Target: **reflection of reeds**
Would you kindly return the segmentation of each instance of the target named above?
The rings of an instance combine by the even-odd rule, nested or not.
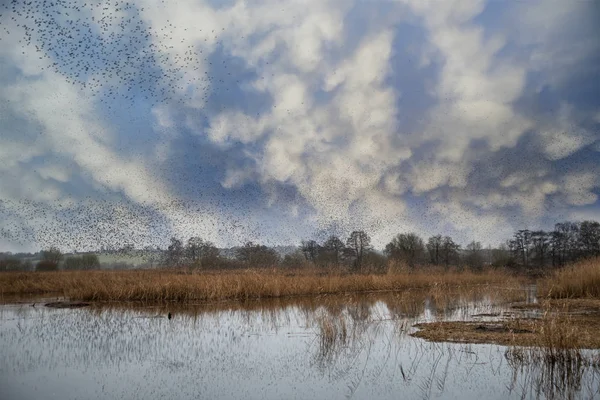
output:
[[[513,347],[506,351],[506,358],[513,371],[513,382],[512,389],[516,389],[516,384],[520,375],[521,377],[520,385],[523,392],[522,397],[544,397],[549,399],[578,398],[585,392],[592,398],[600,393],[600,386],[597,381],[600,377],[600,359],[597,353],[570,348],[532,347],[527,348],[521,347]],[[596,382],[597,388],[586,387],[582,384]]]
[[[519,286],[517,279],[500,271],[491,271],[480,273],[434,270],[428,270],[411,273],[398,273],[383,275],[344,274],[336,273],[329,274],[304,272],[295,274],[280,270],[264,270],[208,272],[189,275],[172,270],[100,271],[73,271],[21,273],[0,273],[0,291],[6,294],[41,294],[48,293],[59,294],[73,299],[91,301],[137,301],[150,303],[173,302],[190,302],[232,299],[239,300],[273,298],[290,296],[319,295],[402,290],[416,288],[441,291],[478,286],[500,285]]]
[[[540,287],[547,296],[554,298],[600,298],[600,257],[579,262],[571,266],[561,269],[557,271],[549,277],[541,281]]]
[[[571,322],[572,318],[565,307],[560,313],[556,310],[547,310],[539,322],[540,326],[535,345],[531,347],[521,347],[513,346],[507,350],[506,357],[513,370],[513,378],[515,382],[520,372],[525,382],[521,383],[525,389],[532,391],[538,397],[543,396],[550,399],[557,398],[573,398],[578,396],[582,390],[582,383],[586,374],[594,375],[594,379],[600,378],[600,352],[592,350],[586,350],[582,348],[581,331],[577,324]]]
[[[334,316],[330,314],[325,314],[318,317],[316,321],[317,325],[319,342],[319,353],[322,358],[327,359],[346,345],[349,337],[348,328],[345,316],[342,314]]]

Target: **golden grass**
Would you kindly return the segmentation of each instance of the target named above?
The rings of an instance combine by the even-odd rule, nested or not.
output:
[[[600,328],[600,321],[597,317],[581,316],[563,316],[544,318],[537,320],[518,319],[498,322],[477,322],[467,321],[437,322],[417,324],[418,330],[413,336],[436,342],[479,343],[489,343],[510,346],[532,346],[546,349],[550,357],[557,358],[567,350],[587,348],[592,349],[600,349],[600,337],[596,334]]]
[[[279,269],[208,272],[188,274],[173,270],[95,271],[73,271],[12,273],[8,272],[0,274],[0,295],[4,297],[12,295],[42,295],[47,294],[60,295],[74,300],[111,302],[130,301],[151,303],[174,302],[189,303],[220,300],[241,300],[313,295],[342,294],[413,289],[430,289],[437,292],[452,288],[499,285],[519,287],[519,279],[503,272],[491,270],[481,273],[436,270],[429,269],[412,273],[400,272],[377,275],[332,273],[326,274],[315,271],[290,272]]]
[[[511,346],[530,346],[544,349],[544,354],[550,359],[559,359],[568,353],[582,349],[600,349],[600,299],[548,299],[539,304],[534,304],[512,307],[519,310],[540,309],[540,315],[536,318],[528,318],[523,315],[513,315],[505,316],[500,320],[491,322],[475,321],[446,321],[418,324],[414,326],[421,329],[412,335],[432,341],[445,342],[490,343]]]
[[[542,295],[552,298],[600,298],[600,258],[595,258],[582,261],[575,264],[556,271],[550,276],[540,281],[539,288]]]

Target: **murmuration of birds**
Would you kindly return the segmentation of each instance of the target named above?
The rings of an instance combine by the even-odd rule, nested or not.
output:
[[[181,38],[178,48],[190,41],[184,53],[172,51],[175,32],[172,21],[161,27],[152,27],[141,16],[145,10],[132,2],[116,1],[12,0],[0,7],[0,40],[7,39],[17,44],[23,54],[34,50],[40,59],[48,59],[49,68],[63,76],[68,83],[78,87],[107,104],[108,109],[116,99],[128,101],[143,99],[152,106],[167,102],[184,102],[193,98],[206,100],[212,92],[221,90],[228,91],[235,78],[230,72],[226,63],[219,65],[219,73],[213,76],[207,71],[199,77],[198,71],[202,71],[204,65],[211,66],[210,54],[186,37]],[[19,30],[15,32],[1,25],[2,18],[8,18]],[[214,45],[218,47],[223,44],[218,40]]]

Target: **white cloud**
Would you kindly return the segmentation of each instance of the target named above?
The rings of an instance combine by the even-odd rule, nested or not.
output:
[[[547,157],[551,160],[558,160],[569,156],[575,153],[582,148],[596,141],[591,133],[577,124],[572,116],[573,112],[573,106],[563,103],[560,108],[555,120],[550,121],[545,127],[541,127],[539,133],[542,141],[543,149]]]
[[[600,183],[598,176],[598,171],[589,171],[585,172],[574,172],[566,174],[563,178],[561,191],[566,195],[566,200],[569,205],[580,206],[593,204],[598,200],[598,196],[593,192],[593,188],[597,188]]]
[[[337,0],[235,2],[215,8],[203,1],[185,0],[168,6],[149,0],[136,0],[160,68],[169,79],[155,83],[168,89],[178,102],[156,105],[148,116],[158,134],[146,155],[135,157],[118,151],[120,128],[109,123],[88,95],[49,69],[49,61],[21,51],[14,43],[0,44],[0,60],[17,69],[21,77],[16,81],[4,71],[0,76],[8,81],[0,97],[10,103],[0,142],[1,197],[16,200],[26,198],[45,203],[74,200],[65,187],[83,180],[92,194],[120,198],[132,206],[122,210],[124,221],[134,214],[135,205],[151,206],[166,222],[169,230],[181,235],[191,234],[200,215],[206,216],[198,229],[214,241],[225,235],[214,226],[225,226],[229,210],[214,207],[198,210],[164,206],[177,195],[164,173],[175,154],[176,139],[184,138],[188,129],[224,152],[226,169],[218,172],[223,190],[235,191],[245,184],[260,185],[265,193],[264,204],[315,225],[335,224],[350,229],[368,227],[380,245],[400,229],[429,234],[437,227],[492,243],[522,221],[533,223],[545,215],[550,198],[569,207],[582,207],[597,203],[598,182],[586,163],[561,171],[554,165],[594,142],[598,135],[583,124],[600,116],[583,114],[576,103],[563,104],[556,115],[542,117],[519,110],[515,104],[531,90],[531,72],[536,72],[538,93],[549,84],[558,91],[574,69],[599,46],[587,36],[591,21],[586,3],[561,1],[506,4],[511,21],[490,30],[484,18],[475,20],[487,7],[481,0],[434,1],[408,0],[386,3],[387,15],[373,14],[363,20],[348,18],[357,3]],[[431,73],[423,87],[432,104],[421,111],[419,128],[399,107],[418,94],[412,86],[393,86],[396,62],[404,42],[416,39],[396,35],[405,18],[422,25],[424,42],[407,43],[421,73]],[[209,92],[221,90],[210,75],[215,50],[225,57],[233,57],[255,76],[239,84],[242,91],[268,98],[260,112],[210,102]],[[301,201],[289,202],[275,190],[281,186],[291,186]],[[104,34],[117,33],[125,13],[109,10],[115,19]],[[238,235],[258,235],[241,222],[230,229]],[[246,210],[247,223],[264,217],[257,210]],[[529,147],[515,148],[523,138]],[[299,204],[309,209],[304,217]],[[43,168],[33,165],[44,158]],[[427,218],[437,222],[426,227]]]

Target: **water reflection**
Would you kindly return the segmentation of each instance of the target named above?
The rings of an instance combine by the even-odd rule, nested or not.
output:
[[[51,309],[26,305],[5,305],[0,308],[0,386],[9,399],[66,398],[312,398],[428,398],[432,397],[489,398],[552,398],[555,393],[591,398],[597,395],[599,367],[583,364],[572,371],[576,376],[564,382],[569,391],[555,392],[539,390],[557,378],[541,367],[543,363],[525,363],[506,356],[507,348],[503,346],[430,343],[409,336],[415,323],[436,320],[497,319],[507,312],[496,297],[485,293],[433,296],[429,293],[407,292],[384,295],[340,296],[241,303],[216,303],[179,308],[172,306],[137,308],[124,306],[84,309]]]

